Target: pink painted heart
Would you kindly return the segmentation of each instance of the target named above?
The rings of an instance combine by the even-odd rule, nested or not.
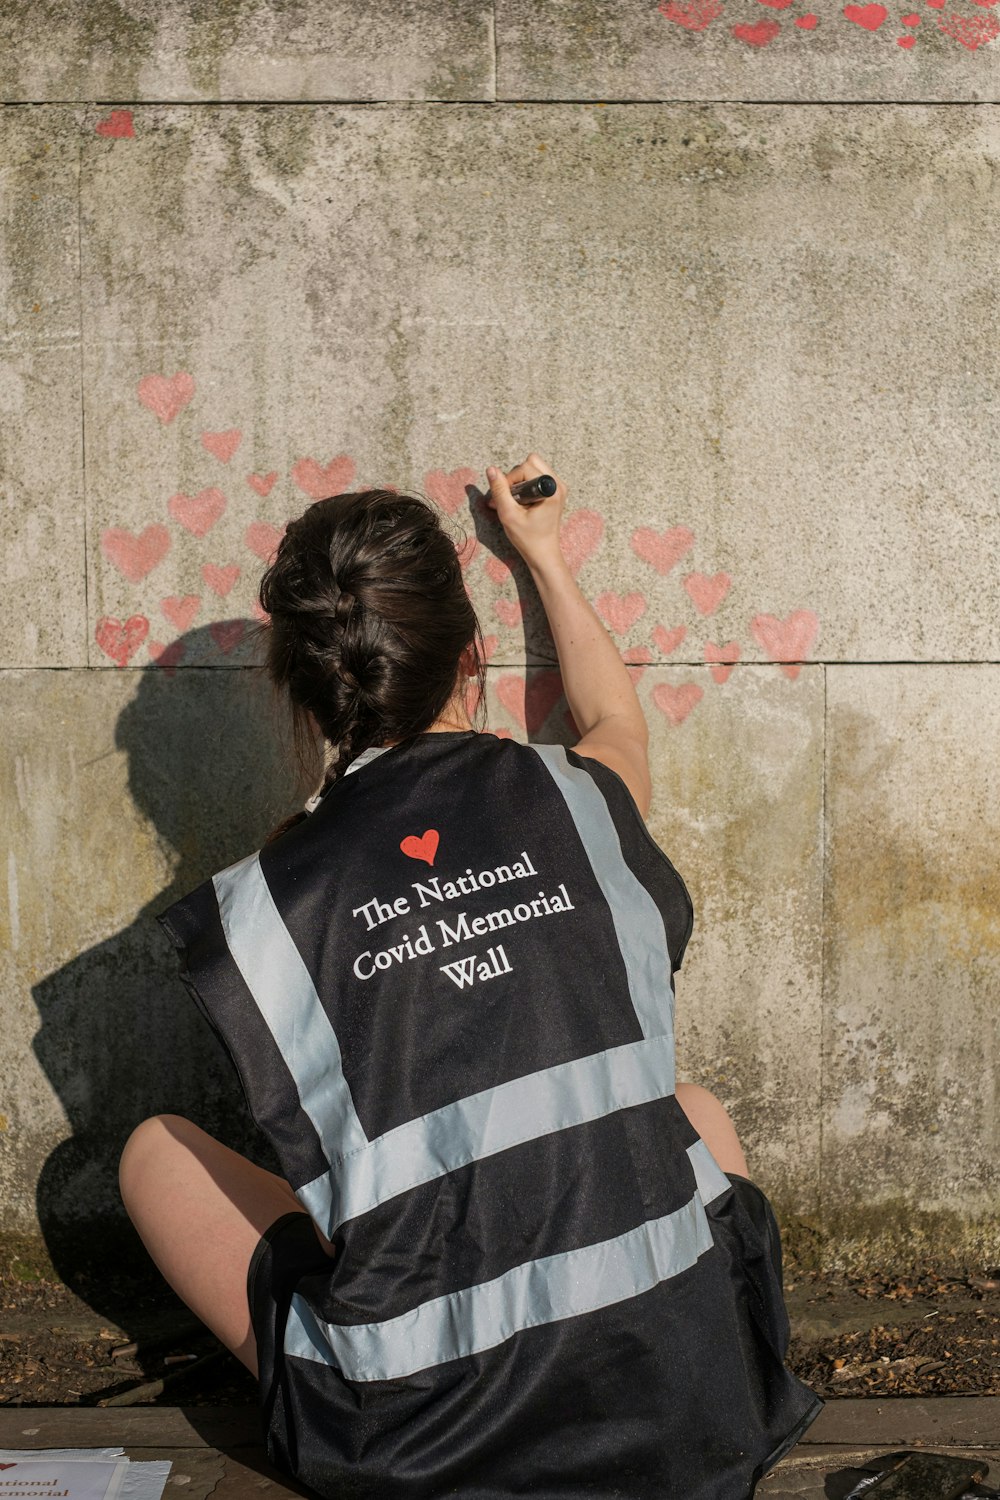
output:
[[[582,509],[574,512],[563,522],[560,532],[560,544],[571,574],[575,577],[584,563],[593,555],[603,535],[604,521],[600,514],[592,510]]]
[[[753,24],[742,24],[734,25],[731,29],[732,34],[738,39],[754,47],[762,47],[768,45],[780,33],[780,23],[770,20],[762,20]]]
[[[257,521],[250,524],[244,534],[244,540],[249,549],[263,561],[268,562],[275,553],[286,528],[278,529],[269,523]]]
[[[522,600],[510,601],[499,597],[494,603],[493,607],[495,613],[502,623],[512,628],[522,622],[524,609]]]
[[[172,676],[174,671],[186,652],[186,643],[183,638],[179,638],[168,644],[150,639],[146,642],[147,651],[157,667],[165,670],[168,676]]]
[[[712,643],[706,643],[704,650],[704,656],[707,663],[711,663],[710,670],[715,681],[721,684],[726,682],[731,674],[733,664],[740,660],[741,650],[738,641],[729,641],[719,648]]]
[[[172,518],[196,537],[203,538],[225,511],[227,502],[222,492],[214,487],[209,487],[192,496],[181,493],[173,495],[168,503],[168,510]]]
[[[197,614],[201,602],[200,596],[191,594],[183,597],[173,596],[168,596],[161,601],[160,608],[164,616],[178,631],[183,632],[189,628]]]
[[[622,657],[626,665],[633,683],[638,683],[647,665],[652,659],[652,653],[647,647],[637,646],[629,648],[622,653]]]
[[[270,617],[268,613],[262,608],[258,600],[255,598],[251,600],[250,609],[255,618],[263,624],[269,623]]]
[[[670,655],[683,641],[687,632],[686,626],[681,625],[669,630],[659,624],[652,632],[652,639],[663,655]]]
[[[818,17],[813,13],[807,13],[794,18],[794,23],[796,27],[805,30],[814,30],[818,23]]]
[[[102,617],[96,622],[95,639],[101,650],[119,666],[124,667],[146,639],[149,631],[149,619],[140,615],[134,615],[122,622],[114,617]]]
[[[204,563],[201,568],[201,575],[205,583],[220,597],[225,597],[231,590],[240,575],[240,569],[236,564],[221,566]]]
[[[291,471],[291,478],[296,485],[313,500],[329,498],[345,492],[354,480],[356,469],[354,461],[345,453],[334,458],[324,468],[312,457],[303,458],[295,463]]]
[[[261,497],[266,497],[270,492],[278,476],[277,471],[272,471],[266,475],[260,475],[252,473],[246,476],[247,482]]]
[[[109,116],[95,124],[95,132],[103,137],[114,138],[132,138],[135,134],[132,112],[128,110],[112,110]]]
[[[819,625],[818,617],[811,610],[796,610],[785,619],[762,613],[754,617],[750,625],[751,632],[758,643],[771,659],[780,663],[800,663],[806,656],[815,639]],[[781,667],[787,676],[794,679],[799,674],[799,665],[787,666]]]
[[[965,18],[953,15],[948,17],[939,17],[937,21],[938,28],[968,50],[974,51],[979,47],[995,39],[1000,32],[1000,21],[996,16],[988,15]]]
[[[403,838],[399,846],[402,852],[410,858],[423,861],[432,867],[439,844],[440,833],[434,828],[426,830],[422,836],[410,835]]]
[[[651,528],[643,527],[636,530],[631,537],[631,546],[636,555],[653,566],[660,575],[666,575],[691,548],[695,540],[694,535],[688,528],[681,526],[672,528],[661,534]]]
[[[905,35],[897,38],[897,45],[906,50],[911,49],[916,45],[916,38],[912,35]]]
[[[729,591],[731,584],[731,577],[723,572],[710,576],[696,572],[684,576],[683,585],[699,613],[706,616],[714,612]]]
[[[488,634],[483,637],[483,659],[488,663],[497,650],[499,643],[499,636],[495,634]]]
[[[773,9],[780,10],[787,9],[793,2],[793,0],[759,0],[759,3],[763,4]]]
[[[496,696],[503,706],[527,732],[533,733],[540,729],[561,697],[563,690],[561,675],[557,670],[533,671],[527,686],[521,674],[506,674],[501,676],[495,686]]]
[[[889,15],[885,5],[872,3],[864,5],[849,4],[843,7],[843,14],[849,20],[870,31],[875,31],[882,25]]]
[[[163,423],[170,423],[191,400],[195,390],[195,381],[188,372],[179,372],[170,378],[159,375],[148,375],[139,380],[137,391],[140,402],[157,416]]]
[[[693,31],[703,30],[723,12],[722,0],[663,0],[658,9],[667,19]]]
[[[463,571],[469,566],[475,556],[480,544],[477,537],[473,534],[467,537],[463,543],[455,545],[460,565]]]
[[[104,554],[130,582],[136,583],[146,576],[166,555],[170,547],[170,534],[166,526],[154,524],[147,527],[139,534],[133,534],[123,528],[108,528],[101,534],[101,548]]]
[[[694,709],[703,696],[703,689],[695,683],[676,685],[664,682],[654,686],[652,695],[654,703],[675,725],[680,725]]]
[[[201,441],[204,448],[223,463],[228,463],[239,446],[242,439],[242,432],[237,429],[231,429],[221,432],[202,432]]]
[[[635,592],[623,596],[609,591],[597,596],[595,603],[596,611],[601,617],[616,633],[625,634],[645,612],[647,606],[645,597],[641,593]]]
[[[209,626],[209,634],[219,650],[228,655],[241,641],[245,633],[245,622],[242,620],[214,621]]]
[[[467,500],[467,486],[478,487],[479,476],[475,470],[467,467],[461,467],[449,472],[439,469],[432,470],[425,473],[423,481],[425,493],[446,511],[451,514],[456,513]]]
[[[511,575],[511,567],[501,559],[491,555],[485,563],[485,572],[496,585],[502,585]]]

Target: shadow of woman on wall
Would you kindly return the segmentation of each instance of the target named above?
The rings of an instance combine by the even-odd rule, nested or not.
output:
[[[170,873],[169,883],[121,930],[90,947],[32,987],[41,1023],[32,1046],[72,1130],[44,1161],[37,1183],[37,1213],[48,1251],[61,1280],[104,1316],[127,1329],[134,1300],[127,1274],[152,1278],[152,1265],[123,1208],[118,1189],[118,1161],[127,1136],[140,1120],[163,1111],[184,1114],[231,1147],[272,1170],[278,1169],[270,1148],[250,1118],[233,1064],[179,981],[176,954],[154,918],[212,874],[261,846],[269,830],[303,803],[304,790],[283,717],[251,648],[221,666],[215,636],[200,628],[183,636],[185,661],[214,661],[213,666],[151,667],[132,673],[137,689],[118,712],[113,746],[127,757],[128,792],[149,829],[136,828],[131,809],[122,808],[123,837],[144,856]],[[107,872],[94,868],[95,890],[104,884]],[[74,898],[88,906],[85,889]]]

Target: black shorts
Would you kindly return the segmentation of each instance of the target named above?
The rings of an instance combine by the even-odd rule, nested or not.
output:
[[[259,1394],[266,1422],[269,1418],[273,1399],[274,1377],[282,1365],[285,1324],[291,1299],[302,1276],[331,1266],[332,1261],[319,1244],[311,1217],[304,1211],[291,1211],[280,1216],[268,1228],[256,1245],[248,1268],[247,1291],[251,1320],[258,1348]],[[780,1235],[771,1205],[763,1191],[747,1177],[729,1173],[740,1208],[749,1215],[769,1253],[766,1265],[747,1267],[751,1283],[757,1292],[763,1315],[783,1356],[787,1351],[789,1330],[782,1292],[782,1253]]]

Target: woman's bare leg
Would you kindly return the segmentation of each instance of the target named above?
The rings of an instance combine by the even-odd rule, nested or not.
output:
[[[282,1214],[303,1209],[286,1180],[254,1164],[182,1116],[165,1114],[146,1119],[134,1130],[125,1145],[119,1167],[120,1190],[127,1211],[155,1264],[180,1297],[256,1377],[257,1353],[247,1302],[246,1283],[250,1259],[263,1232]]]
[[[695,1084],[681,1083],[675,1089],[677,1099],[687,1117],[705,1143],[720,1168],[725,1172],[749,1177],[746,1160],[733,1123],[724,1106],[709,1090]]]

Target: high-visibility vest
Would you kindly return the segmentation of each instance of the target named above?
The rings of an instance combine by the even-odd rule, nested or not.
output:
[[[604,764],[556,745],[527,745],[472,731],[427,733],[399,746],[367,751],[283,836],[207,880],[158,918],[180,951],[182,979],[231,1054],[251,1110],[301,1205],[337,1250],[329,1266],[299,1281],[267,1380],[269,1456],[325,1496],[412,1500],[448,1495],[742,1500],[823,1404],[783,1365],[788,1328],[765,1233],[680,1108],[674,1092],[673,981],[691,931],[692,905],[680,876],[652,838],[624,782]]]

